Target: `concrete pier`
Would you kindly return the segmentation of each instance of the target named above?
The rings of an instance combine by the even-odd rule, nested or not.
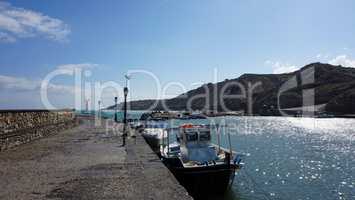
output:
[[[105,130],[105,125],[97,127],[92,120],[85,119],[78,127],[47,137],[17,147],[0,153],[0,199],[96,199],[166,199],[178,200],[192,199],[169,171],[151,150],[140,135],[135,138],[129,138],[125,147],[121,147],[121,137]]]

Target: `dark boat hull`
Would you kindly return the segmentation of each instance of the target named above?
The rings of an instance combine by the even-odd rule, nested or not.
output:
[[[147,143],[155,153],[160,154],[160,140],[156,137],[148,135],[143,135],[143,137]]]
[[[174,175],[181,185],[183,185],[189,193],[191,195],[195,198],[202,198],[206,196],[213,195],[219,195],[224,193],[229,187],[234,177],[235,170],[234,166],[228,164],[224,164],[205,166],[189,168],[185,168],[177,163],[180,162],[172,157],[168,159],[163,159],[166,165]]]

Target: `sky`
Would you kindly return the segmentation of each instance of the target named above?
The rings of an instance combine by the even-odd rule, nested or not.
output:
[[[12,1],[0,1],[0,109],[43,108],[67,108],[76,107],[76,103],[89,100],[91,106],[95,106],[100,99],[103,106],[113,105],[115,95],[122,101],[123,97],[122,88],[125,84],[124,74],[130,74],[129,87],[129,100],[173,97],[188,90],[209,82],[216,82],[239,77],[244,73],[252,73],[265,74],[290,72],[312,62],[321,62],[355,67],[355,11],[355,0],[300,0],[296,1],[276,0],[261,1],[257,0],[109,0],[102,1],[86,0],[54,0],[50,1],[30,0],[14,0]],[[94,85],[100,85],[101,91],[93,94]],[[79,86],[75,78],[80,75],[81,79]],[[77,100],[78,93],[83,95]],[[78,87],[83,88],[80,93]]]

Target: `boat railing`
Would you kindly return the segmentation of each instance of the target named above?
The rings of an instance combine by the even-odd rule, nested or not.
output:
[[[182,127],[179,126],[169,127],[164,124],[157,124],[151,123],[153,124],[144,124],[145,128],[163,128],[167,130],[178,130]],[[205,124],[207,125],[203,125],[203,127],[208,128],[217,128],[228,127],[228,125],[213,125]]]
[[[227,152],[234,155],[237,155],[237,152],[232,150],[232,152],[230,152],[230,150],[226,148],[219,146],[215,144],[210,144],[213,146],[218,149],[220,149],[220,151]]]

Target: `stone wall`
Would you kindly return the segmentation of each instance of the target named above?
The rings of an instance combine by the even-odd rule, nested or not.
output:
[[[0,110],[0,151],[40,138],[72,127],[77,124],[74,111],[72,110],[51,110],[53,111],[45,110]]]

